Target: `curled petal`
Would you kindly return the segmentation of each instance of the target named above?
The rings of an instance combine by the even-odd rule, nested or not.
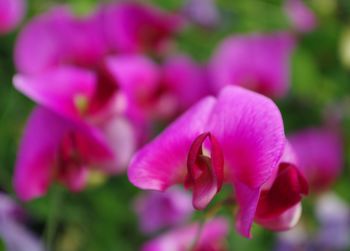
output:
[[[259,202],[256,213],[256,218],[266,218],[275,217],[282,214],[290,208],[293,207],[301,201],[303,195],[308,195],[308,184],[303,176],[294,165],[285,163],[280,164],[278,173],[274,182],[272,186],[269,190],[262,191],[260,197]]]
[[[34,76],[24,75],[21,74],[14,77],[14,84],[17,89],[41,105],[53,110],[63,116],[76,119],[82,115],[86,109],[89,101],[92,96],[95,89],[95,78],[93,74],[87,71],[71,67],[63,67],[48,71],[42,74]]]
[[[222,151],[219,144],[213,135],[207,132],[200,135],[195,139],[189,151],[187,162],[187,175],[185,183],[186,187],[192,187],[193,191],[193,204],[194,208],[201,210],[205,208],[213,198],[221,189],[223,183],[224,173],[223,167],[224,165],[224,159]],[[207,138],[209,139],[211,147],[210,157],[203,155],[202,146]]]
[[[173,184],[184,182],[186,171],[186,159],[192,143],[197,136],[204,132],[204,128],[207,122],[208,117],[211,112],[216,100],[212,97],[207,97],[191,108],[168,127],[158,137],[135,154],[128,169],[128,176],[130,181],[136,186],[142,189],[164,190]]]

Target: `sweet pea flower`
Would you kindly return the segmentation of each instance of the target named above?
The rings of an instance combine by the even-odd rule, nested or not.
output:
[[[209,65],[212,87],[216,93],[223,87],[229,85],[236,85],[244,87],[274,98],[280,98],[286,95],[289,88],[289,65],[290,57],[294,44],[293,37],[286,33],[277,33],[273,34],[260,34],[233,36],[227,38],[218,46],[211,59]]]
[[[313,30],[314,30],[317,25],[317,21],[313,12],[304,4],[303,0],[286,0],[284,5],[286,13],[292,24],[297,31],[304,32],[309,32]]]
[[[92,125],[100,130],[111,144],[111,150],[118,153],[119,164],[126,165],[138,143],[139,133],[136,129],[136,124],[124,114],[125,100],[118,90],[118,84],[112,75],[106,62],[108,49],[100,27],[101,22],[100,17],[96,14],[80,19],[76,18],[66,7],[59,7],[35,18],[24,27],[17,40],[15,50],[15,58],[16,66],[19,72],[14,78],[14,85],[20,91],[40,105],[72,121]],[[123,140],[125,145],[118,144],[116,140]]]
[[[72,191],[79,191],[84,188],[88,175],[89,169],[97,168],[108,173],[116,171],[111,168],[111,162],[115,161],[115,155],[100,131],[95,128],[80,123],[75,123],[60,116],[44,108],[39,106],[32,113],[27,123],[20,145],[15,166],[14,183],[15,190],[20,199],[25,200],[29,200],[44,195],[47,191],[51,183],[56,180],[62,183]]]
[[[130,53],[153,52],[158,52],[162,51],[168,47],[168,43],[173,35],[182,27],[182,20],[178,15],[165,12],[149,5],[133,2],[121,2],[119,3],[106,5],[101,8],[101,14],[103,21],[103,28],[105,31],[106,38],[111,48],[119,53]]]
[[[19,212],[22,213],[20,208],[10,197],[3,193],[0,193],[0,239],[4,241],[5,247],[7,251],[44,251],[43,245],[38,238],[34,236],[31,232],[26,229],[24,225],[17,216]]]
[[[249,237],[251,227],[256,211],[263,186],[271,177],[277,173],[276,169],[284,150],[285,140],[282,118],[276,105],[268,98],[259,94],[237,87],[231,86],[223,89],[218,98],[210,97],[204,98],[175,121],[154,140],[136,153],[128,169],[129,181],[139,188],[163,191],[176,184],[182,184],[193,191],[193,206],[200,210],[205,208],[220,190],[224,182],[230,184],[234,187],[238,210],[236,226],[239,232],[243,235]],[[277,189],[271,188],[272,194],[265,197],[266,207],[284,192],[293,194],[288,185],[282,186],[285,181],[297,179],[296,170],[289,171],[288,166],[282,168],[277,176]],[[285,197],[283,201],[290,205],[295,205],[294,195]],[[275,214],[283,211],[280,207]],[[294,202],[287,202],[288,198]],[[281,191],[275,191],[283,187]]]
[[[138,215],[140,226],[141,231],[145,233],[151,233],[167,227],[175,226],[180,224],[187,220],[193,212],[193,208],[191,202],[191,195],[181,189],[177,188],[172,188],[174,189],[170,189],[164,193],[157,191],[153,191],[142,194],[138,197],[136,199],[134,204],[135,210]]]
[[[184,251],[188,250],[201,251],[207,250],[214,251],[222,251],[227,250],[225,246],[224,240],[227,235],[229,230],[227,221],[223,218],[215,218],[205,223],[202,229],[203,230],[199,230],[200,227],[198,223],[175,229],[156,238],[143,245],[141,249],[143,251]],[[198,233],[199,235],[197,238]]]
[[[0,34],[5,34],[11,31],[17,27],[23,18],[25,13],[26,8],[26,4],[25,0],[1,0],[0,3]]]
[[[343,148],[342,141],[339,134],[330,130],[322,128],[308,128],[290,135],[289,136],[289,140],[296,153],[299,162],[298,167],[305,176],[309,183],[311,191],[318,191],[327,190],[336,179],[342,170],[343,154]]]

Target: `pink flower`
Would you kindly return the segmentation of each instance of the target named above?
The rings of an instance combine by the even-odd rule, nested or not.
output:
[[[29,200],[44,195],[53,181],[58,180],[73,191],[79,191],[85,186],[89,168],[97,168],[108,173],[114,171],[110,169],[111,162],[115,161],[116,156],[99,130],[82,124],[78,124],[68,120],[42,107],[38,107],[32,113],[27,123],[20,145],[15,168],[14,183],[15,190],[18,196],[23,200]]]
[[[343,148],[342,141],[339,134],[326,129],[318,128],[309,128],[295,133],[289,136],[289,139],[296,153],[299,162],[298,167],[308,180],[312,191],[327,190],[336,179],[342,170],[343,164]]]
[[[175,229],[152,240],[145,244],[141,249],[143,251],[184,251],[188,250],[203,251],[221,251],[226,250],[224,242],[226,236],[229,230],[227,221],[223,218],[217,218],[206,222],[202,229],[200,232],[198,223]],[[197,243],[196,240],[197,234],[200,234]],[[196,242],[195,246],[192,250],[191,248]]]
[[[304,32],[309,32],[315,29],[317,22],[314,14],[303,2],[303,0],[286,0],[285,3],[285,10],[292,24],[297,31]]]
[[[26,4],[25,0],[1,0],[0,3],[0,34],[5,34],[11,31],[18,26],[24,16],[26,8]]]
[[[275,34],[258,34],[227,37],[217,48],[209,64],[209,68],[213,90],[217,92],[223,87],[229,85],[238,85],[258,92],[271,97],[279,98],[285,96],[289,88],[289,60],[294,43],[293,38],[289,35],[285,33],[279,33]]]
[[[172,35],[178,31],[182,26],[182,21],[180,17],[176,15],[170,14],[149,5],[132,2],[124,2],[120,3],[107,5],[102,7],[101,14],[103,21],[103,26],[107,40],[111,48],[120,53],[132,53],[153,51],[157,52],[162,51],[169,41]]]
[[[126,165],[138,142],[139,132],[135,129],[136,125],[125,114],[125,101],[120,93],[116,79],[111,75],[109,67],[106,62],[108,49],[100,27],[100,18],[96,15],[92,15],[83,19],[79,19],[73,16],[68,9],[61,7],[33,19],[21,32],[17,41],[15,51],[15,62],[20,73],[14,77],[14,84],[17,89],[42,106],[63,117],[78,123],[84,123],[94,126],[106,137],[112,151],[118,154],[118,161],[115,165]],[[115,166],[111,169],[116,170]]]
[[[156,191],[145,193],[141,195],[136,199],[135,204],[135,209],[138,215],[139,220],[140,224],[140,229],[145,233],[151,233],[163,228],[178,225],[182,223],[189,218],[193,211],[191,200],[191,196],[184,191],[178,188],[174,188],[167,191],[168,192],[163,193]]]
[[[220,190],[224,182],[230,184],[234,187],[238,206],[239,207],[237,225],[238,231],[245,236],[250,236],[250,231],[259,199],[262,186],[271,178],[283,153],[285,140],[282,118],[278,109],[274,103],[266,97],[244,89],[230,86],[223,89],[218,98],[208,97],[200,101],[174,122],[153,141],[136,153],[128,169],[128,175],[131,182],[140,189],[165,190],[169,187],[181,183],[193,190],[193,206],[197,209],[204,209]]]

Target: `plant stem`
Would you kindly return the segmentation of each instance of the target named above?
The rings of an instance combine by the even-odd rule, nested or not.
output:
[[[54,187],[54,191],[53,191],[51,203],[50,210],[47,220],[45,232],[45,239],[46,249],[49,251],[54,251],[53,247],[55,234],[57,230],[57,228],[59,221],[59,212],[61,207],[63,203],[63,189],[62,189],[58,187]]]

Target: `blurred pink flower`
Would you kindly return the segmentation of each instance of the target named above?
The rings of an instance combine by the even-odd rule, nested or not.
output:
[[[11,31],[17,27],[23,18],[25,14],[26,8],[26,1],[24,0],[1,0],[0,3],[0,34],[5,34]]]
[[[195,63],[191,58],[181,55],[173,56],[166,59],[163,65],[158,65],[149,58],[141,55],[126,55],[122,56],[111,57],[107,62],[111,73],[115,78],[119,84],[120,91],[125,94],[129,112],[134,116],[142,120],[167,119],[172,118],[176,115],[184,111],[204,96],[209,93],[206,75],[203,68]]]
[[[309,32],[313,30],[314,30],[317,25],[317,21],[313,12],[304,4],[303,0],[285,0],[285,10],[292,24],[297,31],[304,32]]]
[[[280,98],[287,94],[289,87],[289,67],[290,56],[295,43],[292,36],[286,33],[276,33],[274,34],[261,34],[245,35],[228,37],[219,45],[211,59],[209,65],[209,69],[211,77],[211,83],[214,91],[217,92],[223,87],[229,85],[236,85],[244,87],[274,98]]]
[[[158,191],[153,191],[142,194],[137,198],[136,198],[134,206],[139,218],[140,229],[145,233],[151,233],[159,230],[165,227],[169,227],[178,225],[185,222],[189,218],[193,211],[190,194],[178,188],[170,189],[163,193]]]
[[[102,6],[100,13],[103,20],[103,26],[109,46],[118,53],[129,53],[152,52],[160,52],[167,48],[167,44],[172,37],[182,26],[182,21],[179,15],[167,13],[153,6],[134,2],[122,2],[119,3]]]
[[[202,230],[199,230],[199,224],[197,223],[183,227],[175,229],[156,238],[150,241],[143,245],[141,249],[143,251],[184,251],[188,250],[201,251],[222,251],[227,250],[225,247],[225,239],[228,234],[229,229],[228,226],[228,222],[223,218],[215,218],[205,223]],[[196,241],[198,233],[199,236],[198,240]],[[196,245],[192,248],[191,250],[192,245]]]
[[[114,172],[125,168],[132,154],[139,143],[139,133],[134,122],[125,115],[125,98],[120,94],[117,80],[111,75],[110,70],[106,62],[108,49],[100,27],[101,23],[100,16],[93,14],[80,20],[72,14],[67,7],[59,7],[35,18],[24,27],[17,40],[15,51],[15,62],[19,72],[14,78],[14,84],[17,89],[45,108],[67,119],[76,123],[88,124],[98,130],[109,144],[110,151],[116,155],[118,160],[110,167]],[[61,129],[55,127],[56,131]]]
[[[224,182],[230,183],[234,188],[239,209],[237,218],[237,229],[243,236],[250,236],[250,231],[259,199],[261,188],[272,175],[283,153],[285,139],[281,115],[275,104],[268,98],[253,92],[237,87],[230,86],[223,89],[218,98],[208,97],[200,101],[174,122],[153,141],[136,153],[128,169],[129,180],[136,186],[142,189],[165,190],[169,187],[182,182],[187,188],[191,188],[193,192],[193,206],[197,209],[204,209],[219,191]]]
[[[299,162],[297,166],[307,179],[312,191],[327,190],[336,179],[342,170],[343,164],[343,148],[342,141],[339,134],[330,130],[319,128],[309,128],[295,133],[289,136],[290,143],[295,151]]]
[[[103,136],[100,130],[80,123],[75,123],[64,118],[44,108],[39,106],[32,113],[28,121],[20,144],[15,167],[14,184],[15,190],[19,198],[23,200],[29,200],[44,195],[53,181],[58,180],[66,186],[72,191],[79,191],[84,188],[88,174],[90,168],[96,168],[107,173],[118,172],[118,165],[112,165],[118,157],[113,151],[109,144]]]
[[[43,244],[39,240],[39,239],[26,229],[23,223],[18,219],[17,219],[16,215],[21,209],[10,197],[3,193],[0,193],[0,239],[4,241],[6,251],[44,251]]]

